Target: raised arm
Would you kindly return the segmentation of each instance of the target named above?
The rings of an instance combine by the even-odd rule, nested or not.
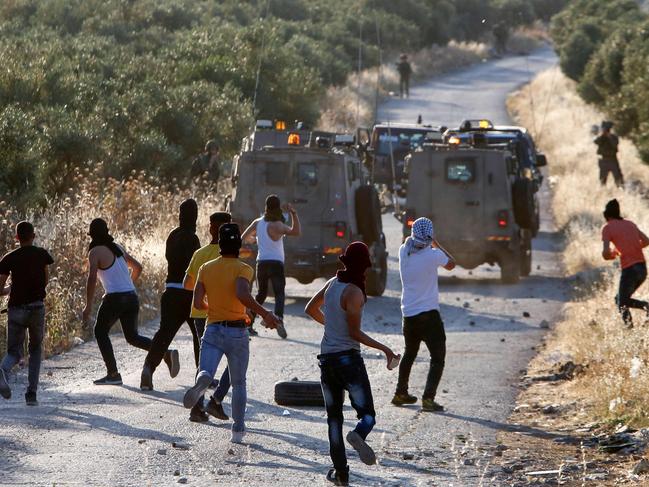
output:
[[[133,282],[136,282],[142,272],[143,268],[142,264],[124,250],[124,257],[126,261],[128,266],[131,270],[131,278]]]
[[[242,242],[253,243],[256,236],[256,229],[258,220],[254,220],[244,231],[241,237],[242,238]]]
[[[365,301],[364,295],[360,289],[349,284],[343,293],[342,300],[342,306],[345,311],[350,337],[364,345],[381,351],[385,354],[388,366],[396,356],[389,347],[373,339],[361,330],[362,311]]]
[[[301,236],[301,226],[298,214],[294,207],[288,203],[287,208],[291,215],[292,224],[291,226],[285,225],[285,229],[284,233],[288,236]]]
[[[437,240],[433,240],[433,245],[443,252],[446,256],[448,260],[447,264],[443,266],[443,268],[450,271],[456,267],[455,259],[452,256],[445,248],[441,246]]]
[[[329,281],[325,286],[320,289],[310,300],[307,304],[305,308],[305,313],[309,316],[314,320],[322,325],[325,325],[325,320],[324,315],[321,309],[324,303],[324,295],[329,285]]]

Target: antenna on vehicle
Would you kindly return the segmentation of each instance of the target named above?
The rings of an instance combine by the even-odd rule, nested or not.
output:
[[[375,21],[376,33],[378,52],[378,60],[377,75],[375,95],[374,120],[374,124],[377,124],[378,108],[379,100],[381,83],[382,67],[382,52],[380,30],[380,26],[378,20],[378,16],[375,15]]]
[[[255,85],[253,97],[252,110],[253,119],[256,118],[256,105],[258,92],[260,81],[260,76],[262,63],[264,56],[265,52],[266,36],[266,30],[267,29],[263,28],[262,41],[256,75]],[[267,19],[269,14],[270,4],[270,0],[266,0],[266,10],[264,18],[262,20],[262,25]]]
[[[358,55],[357,86],[357,92],[356,115],[356,126],[359,127],[360,115],[360,106],[361,80],[362,58],[362,22],[359,22],[359,40]]]

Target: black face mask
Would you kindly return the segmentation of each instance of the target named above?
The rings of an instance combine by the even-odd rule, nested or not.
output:
[[[122,257],[123,253],[121,249],[114,242],[114,238],[110,234],[102,232],[93,232],[90,234],[91,238],[91,242],[89,246],[89,251],[98,246],[105,246],[109,248],[113,254],[117,257]]]

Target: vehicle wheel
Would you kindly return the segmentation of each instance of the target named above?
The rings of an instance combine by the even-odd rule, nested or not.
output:
[[[524,178],[515,180],[512,190],[512,195],[514,210],[514,215],[516,223],[522,228],[529,229],[533,229],[535,225],[535,206],[533,182],[531,180]]]
[[[520,273],[524,278],[530,275],[532,268],[532,258],[531,237],[528,235],[524,235],[521,242],[520,259]]]
[[[502,253],[499,264],[501,269],[501,281],[505,284],[514,284],[519,282],[521,270],[520,268],[521,262],[520,251],[519,247],[514,250],[507,250]]]
[[[276,383],[274,389],[274,397],[275,401],[278,405],[291,406],[323,406],[325,405],[320,382],[316,381],[285,381]]]
[[[356,218],[359,232],[362,234],[364,242],[369,245],[380,240],[382,228],[381,213],[381,207],[377,191],[373,185],[365,185],[360,187],[356,190],[355,197]]]
[[[366,283],[366,291],[369,296],[381,296],[384,292],[386,287],[388,270],[387,259],[387,253],[384,244],[376,242],[370,247],[370,254],[374,265],[370,271],[368,271]]]

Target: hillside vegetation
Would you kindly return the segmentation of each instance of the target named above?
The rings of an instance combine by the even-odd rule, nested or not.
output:
[[[562,69],[566,75],[578,82],[577,89],[584,100],[595,105],[616,122],[617,131],[623,135],[627,135],[637,144],[641,158],[649,163],[649,79],[646,74],[646,67],[649,61],[649,15],[636,0],[576,0],[569,2],[568,7],[552,20],[551,34],[559,54]]]
[[[187,164],[209,138],[219,138],[226,157],[232,154],[256,116],[316,122],[326,87],[343,83],[356,67],[361,39],[364,68],[378,64],[379,46],[387,52],[411,51],[435,44],[447,44],[449,40],[472,41],[489,35],[495,22],[505,19],[511,27],[551,16],[566,0],[407,0],[396,2],[385,0],[348,1],[334,0],[6,0],[0,3],[0,54],[3,61],[0,83],[0,195],[22,207],[68,191],[80,169],[102,167],[101,177],[122,178],[140,169],[165,181],[186,175]]]

